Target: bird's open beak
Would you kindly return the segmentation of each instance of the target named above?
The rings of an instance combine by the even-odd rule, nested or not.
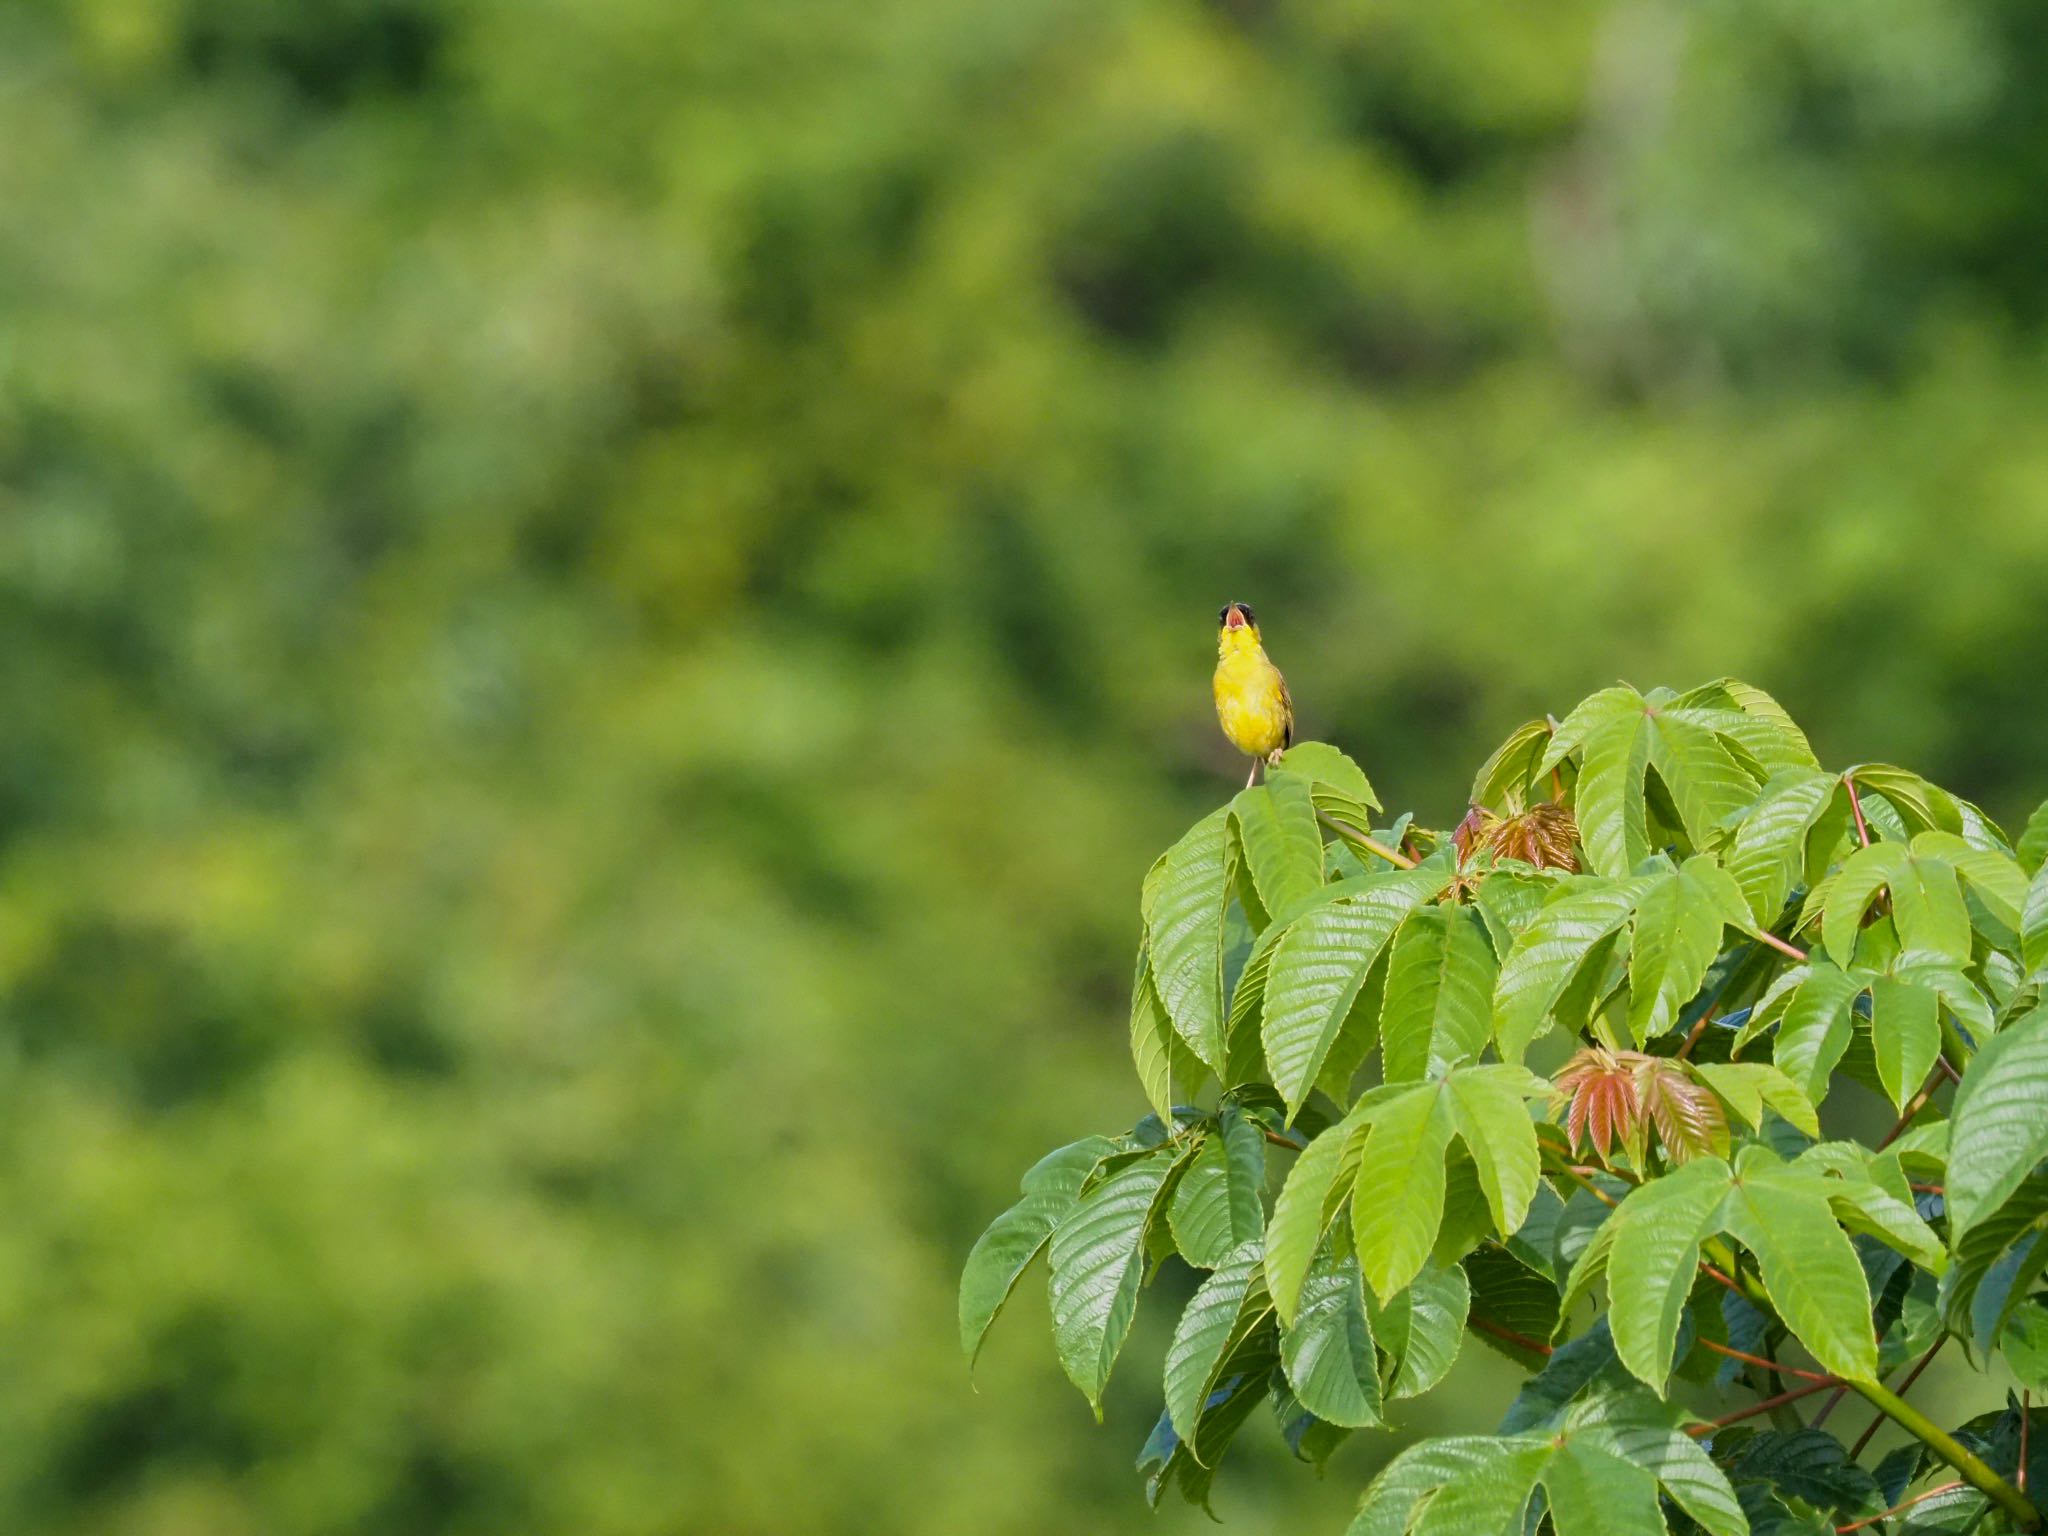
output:
[[[1227,610],[1224,627],[1228,629],[1235,629],[1243,627],[1246,622],[1243,612],[1238,606],[1232,605]]]

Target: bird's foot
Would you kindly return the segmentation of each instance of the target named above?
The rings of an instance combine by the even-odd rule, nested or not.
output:
[[[1286,748],[1276,748],[1266,756],[1265,762],[1272,766],[1280,766]]]

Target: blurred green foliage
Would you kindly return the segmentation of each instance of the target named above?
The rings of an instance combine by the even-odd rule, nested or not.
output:
[[[957,1262],[1029,1157],[1078,1125],[1119,1130],[1141,1111],[1122,1058],[1137,880],[1157,849],[1242,774],[1209,718],[1211,618],[1227,596],[1256,601],[1303,718],[1429,819],[1508,725],[1607,681],[1751,676],[1808,722],[1824,759],[1901,758],[2009,818],[2048,758],[2047,458],[2048,14],[2022,0],[1481,5],[1465,0],[618,0],[516,5],[473,0],[21,0],[0,19],[0,1524],[56,1533],[1016,1531],[1154,1529],[1127,1477],[1150,1414],[1113,1392],[1103,1435],[1023,1326],[987,1354],[1002,1393],[971,1397],[952,1334]],[[1269,1460],[1218,1489],[1226,1515],[1331,1528],[1363,1479],[1351,1449],[1322,1486]]]

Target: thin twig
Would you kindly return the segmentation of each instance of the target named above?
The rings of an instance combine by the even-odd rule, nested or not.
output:
[[[1617,1208],[1618,1202],[1572,1164],[1560,1161],[1553,1164],[1554,1169],[1565,1174],[1609,1208]]]
[[[1410,869],[1416,866],[1416,861],[1331,817],[1326,813],[1317,811],[1317,819],[1349,841],[1384,859],[1399,868]]]
[[[1707,1276],[1738,1295],[1743,1295],[1747,1299],[1746,1292],[1739,1282],[1710,1263],[1702,1262],[1700,1268]]]
[[[1808,952],[1800,949],[1767,930],[1760,930],[1755,936],[1759,941],[1797,961],[1803,962],[1809,959]]]
[[[1782,1406],[1829,1389],[1838,1383],[1834,1377],[1825,1382],[1799,1387],[1708,1422],[1688,1427],[1687,1432],[1696,1437],[1708,1435],[1717,1429],[1770,1412]]]
[[[2030,1420],[2030,1389],[2025,1389],[2022,1394],[2019,1451],[2016,1478],[2016,1485],[2021,1492],[2025,1493],[2028,1464],[2028,1447]]]
[[[1710,1006],[1693,1027],[1677,1053],[1679,1059],[1688,1058],[1692,1050],[1716,1015],[1718,1009]]]
[[[1699,1339],[1700,1344],[1711,1351],[1736,1360],[1801,1379],[1833,1385],[1839,1382],[1838,1377],[1788,1365],[1723,1345],[1707,1339]]]
[[[1945,1058],[1938,1056],[1935,1068],[1931,1070],[1926,1083],[1906,1106],[1893,1126],[1876,1145],[1876,1150],[1882,1150],[1903,1133],[1917,1115],[1926,1105],[1942,1078]]]
[[[1553,1353],[1553,1346],[1475,1315],[1467,1318],[1469,1326],[1513,1345],[1547,1357]]]
[[[1867,1526],[1892,1517],[1916,1505],[1940,1495],[1965,1486],[1964,1481],[1956,1480],[1921,1492],[1884,1511],[1851,1523],[1835,1527],[1837,1536],[1843,1536]]]
[[[1845,773],[1842,781],[1848,793],[1861,846],[1866,847],[1870,846],[1871,839],[1858,794],[1851,774]]]

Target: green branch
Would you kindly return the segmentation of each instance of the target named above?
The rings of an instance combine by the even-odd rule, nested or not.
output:
[[[1991,1467],[1901,1397],[1876,1382],[1851,1382],[1852,1389],[1922,1442],[2010,1516],[2020,1530],[2031,1532],[2041,1528],[2041,1515],[2023,1493],[1998,1474]]]
[[[1878,1383],[1850,1380],[1847,1385],[1921,1442],[2011,1517],[2020,1530],[2030,1532],[2041,1529],[2041,1516],[2025,1495],[1978,1457],[1896,1393]],[[1702,1250],[1733,1277],[1747,1299],[1771,1316],[1777,1311],[1760,1283],[1736,1267],[1734,1254],[1723,1239],[1713,1237],[1702,1244]]]

